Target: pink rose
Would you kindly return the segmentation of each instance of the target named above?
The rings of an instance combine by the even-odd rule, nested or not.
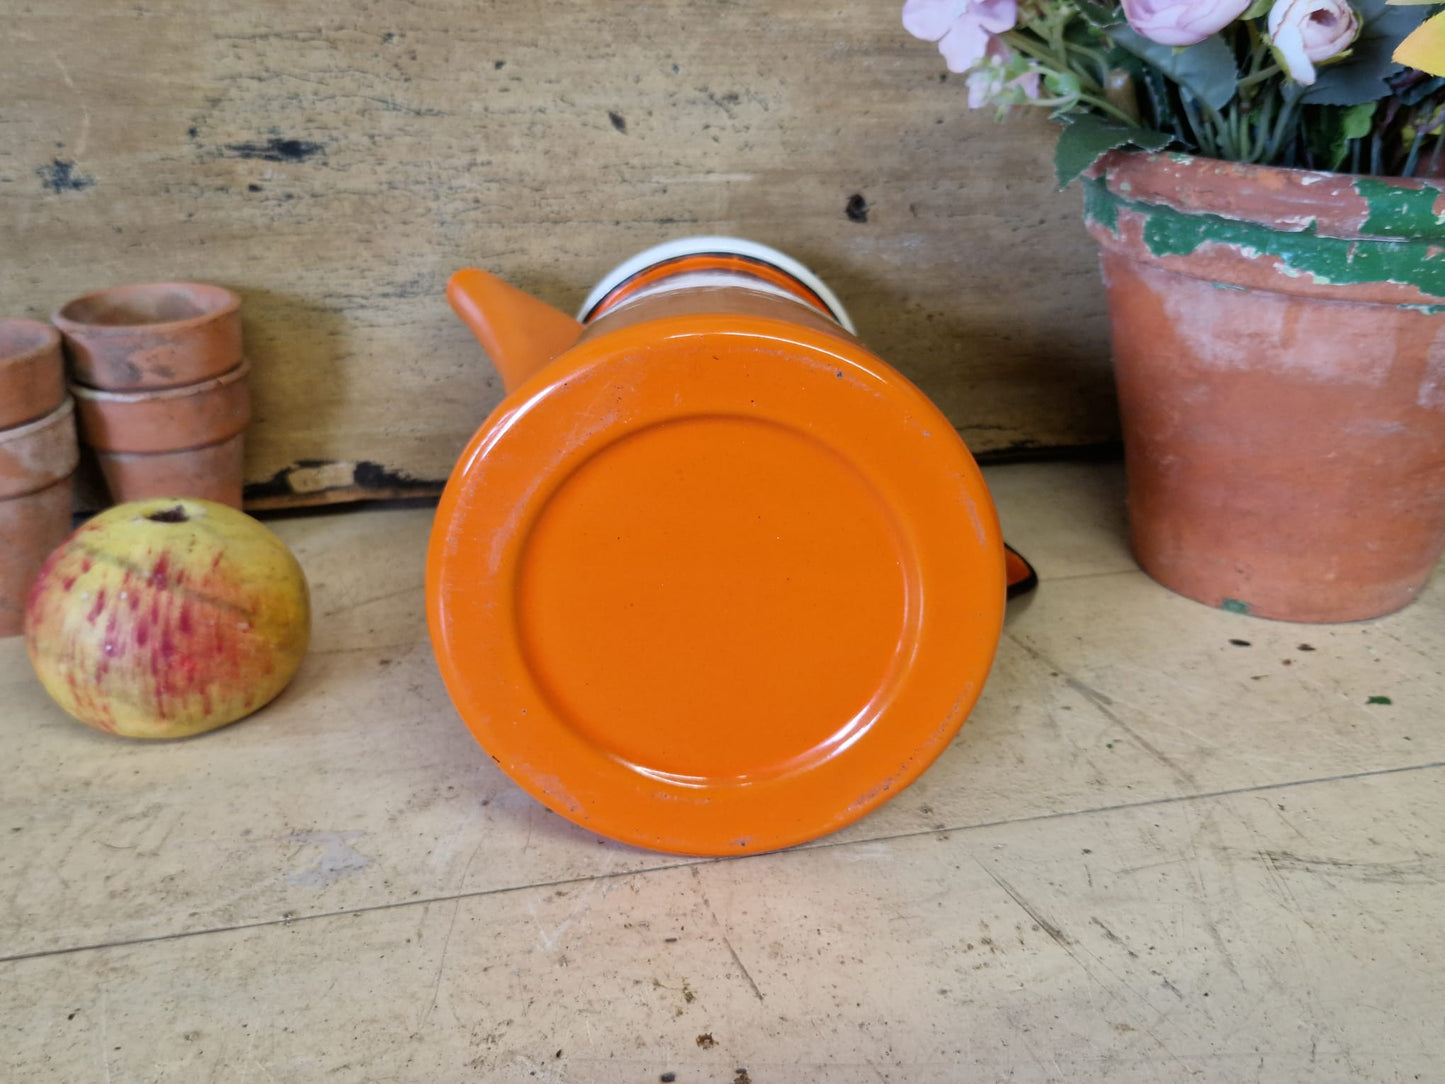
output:
[[[1250,0],[1122,0],[1125,17],[1134,31],[1154,42],[1175,47],[1191,46],[1204,40],[1241,16],[1250,5]]]
[[[950,71],[963,73],[983,61],[995,36],[1013,28],[1017,21],[1017,0],[905,0],[902,13],[903,28],[916,37],[937,43]]]
[[[1316,77],[1314,63],[1332,58],[1348,49],[1360,32],[1360,24],[1354,10],[1342,0],[1276,0],[1268,15],[1267,28],[1271,43],[1280,61],[1294,80],[1305,85],[1314,84]]]

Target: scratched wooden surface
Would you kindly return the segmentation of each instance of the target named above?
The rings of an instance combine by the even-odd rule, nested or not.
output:
[[[129,4],[60,0],[9,6],[0,62],[0,314],[42,316],[78,292],[123,281],[198,277],[242,292],[257,407],[246,468],[254,499],[295,493],[322,502],[357,486],[378,493],[441,479],[501,391],[482,355],[446,309],[441,290],[452,269],[480,264],[571,312],[608,268],[647,245],[687,234],[729,232],[773,244],[812,265],[848,304],[865,339],[932,394],[978,452],[1095,444],[1116,436],[1097,258],[1079,223],[1078,193],[1056,194],[1050,179],[1051,128],[1038,116],[1001,126],[966,109],[961,81],[944,81],[937,50],[904,34],[894,0],[844,0],[825,6],[742,0],[424,2],[153,0]]]
[[[1118,467],[1059,463],[992,467],[986,472],[1010,535],[1038,564],[1039,592],[1011,612],[995,669],[969,724],[916,785],[844,832],[783,854],[702,863],[614,846],[544,811],[499,772],[452,712],[425,640],[421,601],[426,511],[378,511],[278,521],[316,588],[315,648],[290,691],[254,718],[192,741],[147,746],[109,739],[64,719],[31,678],[19,639],[0,646],[0,1079],[22,1081],[657,1081],[778,1082],[1434,1081],[1445,1052],[1445,728],[1439,660],[1445,653],[1445,577],[1402,615],[1343,627],[1295,626],[1210,610],[1162,590],[1135,569],[1124,544]]]

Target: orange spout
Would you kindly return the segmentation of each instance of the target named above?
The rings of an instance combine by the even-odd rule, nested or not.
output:
[[[490,358],[509,393],[576,342],[583,330],[583,325],[573,318],[486,272],[476,269],[463,269],[452,275],[447,287],[447,298],[453,309],[474,334]]]

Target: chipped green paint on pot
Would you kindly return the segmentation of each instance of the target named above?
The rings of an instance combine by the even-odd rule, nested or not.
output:
[[[1316,285],[1329,286],[1386,283],[1412,288],[1424,296],[1445,298],[1445,227],[1432,210],[1437,196],[1433,191],[1407,192],[1368,178],[1354,179],[1354,185],[1369,211],[1358,237],[1349,238],[1321,235],[1312,221],[1295,228],[1281,228],[1204,212],[1186,212],[1167,205],[1132,200],[1111,191],[1102,177],[1088,182],[1086,197],[1087,221],[1118,236],[1121,215],[1136,219],[1142,225],[1142,242],[1153,257],[1190,256],[1206,245],[1230,247],[1246,260],[1273,259],[1276,273],[1291,277],[1309,276]]]
[[[1364,233],[1375,235],[1416,239],[1440,238],[1445,232],[1445,219],[1440,212],[1440,195],[1434,188],[1410,188],[1380,178],[1356,177],[1351,180],[1356,190],[1369,206],[1371,212],[1361,228]]]
[[[1110,155],[1085,188],[1086,225],[1099,244],[1112,324],[1116,375],[1125,439],[1132,542],[1143,569],[1170,589],[1212,606],[1257,617],[1313,622],[1351,621],[1392,612],[1416,598],[1445,549],[1445,200],[1440,182],[1387,180],[1254,167],[1175,155]]]

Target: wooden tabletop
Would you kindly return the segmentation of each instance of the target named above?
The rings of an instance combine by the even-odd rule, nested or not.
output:
[[[34,681],[18,637],[0,647],[0,1079],[20,1081],[646,1081],[791,1082],[1436,1080],[1445,1046],[1445,680],[1445,579],[1401,615],[1345,626],[1291,626],[1208,609],[1160,588],[1135,568],[1125,542],[1120,470],[1113,464],[1028,464],[988,470],[1008,538],[1037,564],[1042,586],[1014,607],[983,699],[956,741],[913,787],[846,831],[785,853],[705,862],[638,851],[594,836],[546,811],[510,783],[455,717],[425,635],[421,587],[430,509],[366,511],[273,521],[309,573],[316,605],[313,650],[289,691],[253,718],[191,741],[142,745],[92,732],[64,717]]]

